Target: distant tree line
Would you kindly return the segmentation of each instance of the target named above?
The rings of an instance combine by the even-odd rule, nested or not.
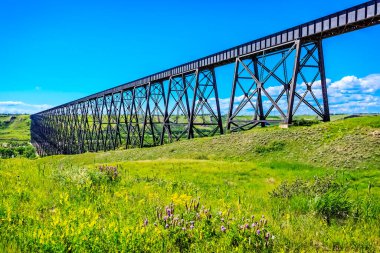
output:
[[[19,143],[15,142],[12,142],[8,143],[3,143],[0,147],[0,158],[4,159],[9,158],[19,157],[34,158],[36,157],[36,151],[34,147],[28,143],[26,142],[21,142]]]

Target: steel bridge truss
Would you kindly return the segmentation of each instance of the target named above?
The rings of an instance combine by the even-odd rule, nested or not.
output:
[[[277,51],[268,51],[264,50],[258,54],[242,56],[236,59],[229,111],[227,119],[227,129],[231,131],[246,130],[259,125],[263,126],[276,122],[282,122],[291,125],[293,117],[296,112],[305,113],[312,113],[318,116],[324,121],[329,121],[329,112],[326,81],[322,45],[321,41],[312,41],[302,42],[298,40],[291,44],[287,47]],[[250,118],[246,115],[253,115]]]
[[[131,148],[155,146],[180,140],[222,134],[224,130],[214,68],[199,69],[172,76],[167,80],[158,81],[120,91],[50,110],[45,113],[32,115],[32,140],[40,155],[67,154],[113,150],[121,147]],[[246,55],[236,58],[229,110],[226,116],[227,130],[232,132],[275,123],[291,124],[295,113],[313,113],[324,121],[329,121],[329,114],[326,81],[321,40],[313,41],[303,41],[297,40],[284,46]]]
[[[166,95],[164,81],[156,82],[92,99],[83,102],[52,110],[45,114],[32,116],[32,140],[40,155],[67,154],[113,150],[121,147],[130,148],[156,146],[186,138],[190,138],[223,134],[223,128],[214,69],[204,69],[178,76],[174,76],[167,81],[168,92]]]
[[[183,138],[189,138],[209,136],[215,135],[216,133],[223,134],[223,130],[215,73],[214,69],[204,69],[173,77],[169,79],[168,96],[165,112],[164,123],[161,140],[161,144],[179,140]]]

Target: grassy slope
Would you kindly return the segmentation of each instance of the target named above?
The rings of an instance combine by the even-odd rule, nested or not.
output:
[[[5,126],[0,128],[0,141],[6,140],[10,140],[29,141],[30,139],[30,120],[29,115],[17,115],[15,120],[8,125]],[[10,116],[6,115],[0,115],[0,121],[3,122],[8,121],[10,120]]]
[[[177,251],[176,246],[169,243],[157,243],[157,238],[164,238],[165,232],[149,233],[140,232],[142,221],[146,216],[152,223],[155,219],[155,207],[168,205],[175,198],[175,194],[184,194],[201,199],[201,204],[211,208],[213,212],[231,213],[235,219],[231,223],[237,222],[243,217],[266,214],[270,229],[276,236],[275,251],[286,249],[294,251],[302,249],[311,250],[334,249],[360,251],[380,251],[379,205],[374,205],[380,201],[380,117],[362,117],[305,127],[297,127],[288,129],[268,128],[210,138],[195,139],[147,149],[124,150],[101,153],[50,157],[34,160],[18,159],[0,160],[0,225],[0,244],[6,250],[48,249],[54,247],[67,249],[68,242],[77,251],[127,249],[142,250],[142,241],[153,251],[167,249]],[[337,170],[340,180],[351,181],[350,191],[352,198],[366,198],[369,181],[372,185],[374,219],[337,221],[328,226],[321,217],[312,212],[307,201],[303,199],[294,199],[284,203],[280,203],[270,198],[268,193],[285,180],[293,180],[297,178],[310,179],[317,175],[333,174]],[[89,176],[97,170],[96,166],[106,163],[118,165],[121,180],[115,184],[104,184],[95,187]],[[202,234],[191,246],[193,250],[230,250],[230,237],[226,236],[205,238]],[[131,237],[115,239],[116,234],[127,234],[131,231],[139,246],[130,246]],[[184,207],[178,204],[177,213],[184,212]],[[141,241],[137,241],[140,234],[147,237]],[[64,231],[66,226],[76,232]]]
[[[319,124],[309,127],[296,127],[288,129],[272,128],[255,129],[250,131],[230,134],[211,138],[203,138],[183,141],[163,146],[146,149],[137,149],[95,153],[88,153],[77,156],[59,156],[45,159],[51,161],[60,161],[78,164],[87,164],[95,162],[107,162],[165,159],[225,160],[230,161],[253,161],[260,163],[269,164],[273,162],[296,163],[327,167],[344,168],[373,168],[380,163],[379,137],[380,117],[372,116],[341,120],[325,124]]]

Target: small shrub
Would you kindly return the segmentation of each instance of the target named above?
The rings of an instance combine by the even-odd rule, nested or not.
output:
[[[206,155],[208,154],[196,154],[194,158],[194,159],[199,160],[209,160],[208,156]]]
[[[97,168],[100,170],[93,172],[89,173],[91,181],[96,184],[98,184],[110,182],[114,182],[119,180],[120,178],[117,166],[113,166],[101,165]]]
[[[117,166],[107,166],[101,165],[99,168],[100,172],[101,172],[108,176],[111,181],[116,180],[116,179],[119,175],[118,171]]]
[[[288,181],[284,181],[275,189],[270,193],[269,193],[271,197],[280,198],[286,198],[288,199],[294,196],[301,195],[312,197],[323,194],[330,190],[339,188],[339,184],[335,183],[336,175],[329,175],[331,176],[319,177],[315,176],[313,181],[309,181],[300,179],[296,179],[292,184],[288,183]]]
[[[351,203],[348,198],[346,192],[343,190],[332,190],[316,198],[315,208],[316,212],[324,217],[329,226],[332,218],[341,218],[339,219],[347,218],[350,212],[351,207]]]
[[[6,145],[3,144],[4,147],[0,147],[0,158],[6,159],[7,158],[22,157],[31,158],[35,158],[36,156],[36,151],[34,147],[26,143],[22,143],[10,142],[11,143],[6,143]]]
[[[24,152],[24,157],[31,159],[31,158],[35,158],[36,156],[36,151],[34,147],[30,145],[26,146],[25,145]]]
[[[347,185],[337,183],[335,174],[330,176],[320,177],[315,177],[313,181],[309,181],[298,179],[290,184],[286,181],[282,182],[280,186],[279,186],[270,193],[271,197],[279,199],[292,200],[296,198],[304,198],[304,201],[297,201],[297,204],[303,203],[307,205],[307,207],[303,207],[303,210],[314,210],[316,214],[323,216],[329,226],[332,218],[337,218],[342,219],[347,218],[352,209],[352,205],[347,195]]]
[[[17,154],[13,148],[0,148],[0,154],[1,158],[12,158],[16,156]]]
[[[255,148],[255,152],[261,154],[272,152],[280,151],[284,150],[285,146],[285,143],[282,141],[273,141],[266,145],[260,145]]]
[[[301,119],[297,120],[293,120],[293,123],[291,123],[295,126],[309,126],[317,124],[321,123],[320,122],[320,121],[316,119],[312,120]]]

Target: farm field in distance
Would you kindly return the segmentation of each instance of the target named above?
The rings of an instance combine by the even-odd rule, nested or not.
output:
[[[275,127],[257,128],[248,131],[207,138],[187,140],[152,148],[123,150],[75,155],[62,155],[33,159],[22,158],[0,159],[0,252],[34,252],[38,251],[59,252],[187,252],[247,252],[316,251],[379,252],[380,246],[380,116],[364,116],[308,126],[295,126],[285,130]],[[9,130],[8,136],[22,136]]]
[[[29,115],[0,115],[0,141],[5,140],[30,141],[30,122]]]
[[[22,157],[33,158],[37,155],[35,153],[35,149],[30,143],[30,120],[29,115],[0,115],[0,159],[3,158]]]

